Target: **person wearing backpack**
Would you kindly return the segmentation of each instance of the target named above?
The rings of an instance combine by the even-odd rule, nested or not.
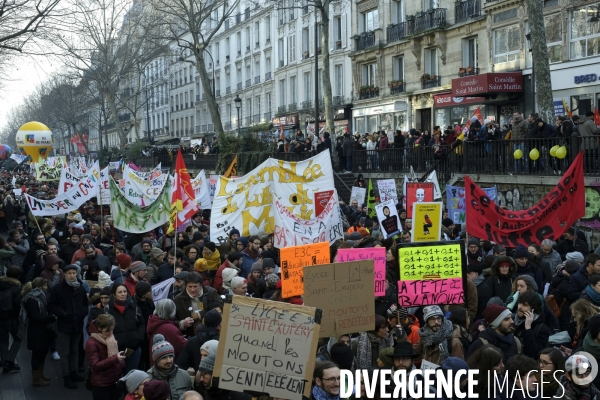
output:
[[[467,353],[467,358],[471,356],[477,349],[486,344],[491,344],[502,350],[503,356],[503,362],[505,365],[512,356],[522,353],[522,346],[520,340],[514,336],[515,326],[511,311],[505,307],[495,304],[490,304],[482,313],[485,320],[488,326],[471,345]]]
[[[421,359],[430,362],[439,366],[446,359],[451,356],[464,359],[464,353],[463,346],[460,340],[460,330],[454,327],[451,321],[446,319],[443,312],[438,305],[424,307],[423,310],[425,325],[419,331],[420,337],[419,342],[413,345],[414,352],[419,354]]]
[[[7,266],[6,276],[0,277],[0,364],[3,368],[3,374],[20,371],[19,366],[14,363],[22,341],[18,334],[19,328],[19,315],[22,301],[21,282],[18,280],[21,272],[19,268],[15,266]],[[12,344],[9,349],[9,335],[12,336]]]

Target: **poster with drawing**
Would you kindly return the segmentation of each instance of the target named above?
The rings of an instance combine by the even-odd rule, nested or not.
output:
[[[360,207],[365,203],[366,193],[366,188],[356,187],[352,187],[351,195],[350,200],[350,204],[351,206],[353,201],[357,201],[359,207]]]
[[[395,205],[396,203],[392,200],[387,200],[389,201],[378,204],[375,208],[379,222],[380,220],[381,232],[384,238],[385,239],[393,236],[399,234],[402,228],[397,212]]]
[[[434,184],[430,182],[410,182],[406,184],[407,212],[407,217],[412,219],[413,215],[413,203],[433,202],[434,198]]]

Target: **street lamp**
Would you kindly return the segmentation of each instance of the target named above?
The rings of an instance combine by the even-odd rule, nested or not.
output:
[[[150,127],[149,108],[149,103],[148,90],[147,92],[148,86],[147,81],[147,77],[144,71],[142,69],[141,73],[144,77],[145,94],[146,100],[146,129],[148,145],[150,145]]]
[[[238,121],[237,128],[238,138],[240,135],[240,117],[241,105],[242,101],[239,97],[239,93],[234,100],[237,111],[237,119]]]
[[[535,91],[535,71],[534,67],[533,56],[531,57],[532,61],[532,69],[531,80],[532,102],[532,113],[535,113],[535,98],[536,100]],[[526,37],[528,44],[529,49],[528,51],[532,54],[531,38],[531,34],[527,32]]]

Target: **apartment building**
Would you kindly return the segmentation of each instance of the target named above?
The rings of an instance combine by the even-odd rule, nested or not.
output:
[[[144,136],[152,138],[156,141],[165,140],[175,136],[175,131],[170,131],[170,110],[169,105],[170,87],[175,88],[176,81],[175,76],[171,76],[169,70],[171,59],[165,55],[154,60],[145,67],[142,76],[142,97],[144,100],[142,124],[143,128]]]

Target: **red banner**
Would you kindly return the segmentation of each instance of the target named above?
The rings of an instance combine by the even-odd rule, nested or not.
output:
[[[527,247],[535,243],[539,245],[543,239],[558,240],[566,230],[585,214],[585,191],[583,171],[583,152],[580,153],[555,187],[536,205],[529,209],[521,211],[510,211],[502,208],[494,203],[479,186],[465,175],[466,209],[466,222],[469,235],[485,240],[493,241],[505,247],[515,247],[521,244]]]

